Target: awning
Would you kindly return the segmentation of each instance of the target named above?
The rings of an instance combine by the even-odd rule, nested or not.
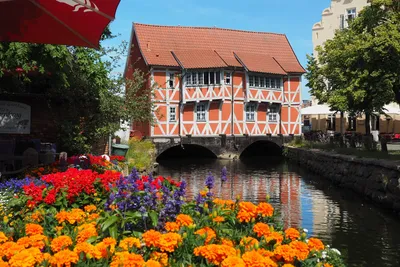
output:
[[[305,108],[302,109],[301,112],[302,115],[330,115],[335,113],[335,111],[331,111],[329,106],[327,105],[316,105],[312,106]]]

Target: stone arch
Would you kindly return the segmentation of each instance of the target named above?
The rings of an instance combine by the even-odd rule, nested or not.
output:
[[[157,149],[157,160],[159,160],[171,158],[217,158],[218,156],[217,152],[205,146],[196,144],[177,144],[179,145],[174,145]]]
[[[282,155],[282,144],[271,140],[258,140],[251,143],[245,147],[240,151],[240,158],[259,157],[281,157]]]

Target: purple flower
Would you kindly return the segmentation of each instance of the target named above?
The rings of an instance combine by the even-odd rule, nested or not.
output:
[[[221,180],[222,182],[226,182],[227,180],[227,168],[225,167],[224,166],[221,172]]]
[[[210,173],[212,172],[210,172],[205,181],[206,188],[207,187],[210,191],[214,186],[214,176]]]

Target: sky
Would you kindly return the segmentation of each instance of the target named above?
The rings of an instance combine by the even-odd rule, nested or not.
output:
[[[251,0],[243,1],[233,0],[229,1],[225,0],[214,1],[208,0],[171,0],[167,1],[153,0],[121,0],[115,19],[111,24],[112,33],[120,35],[115,39],[108,41],[110,45],[116,45],[124,40],[129,42],[133,22],[163,25],[200,26],[225,28],[286,34],[302,66],[306,67],[307,62],[306,55],[312,53],[312,26],[321,19],[322,10],[330,6],[331,0]],[[310,97],[303,78],[302,99],[310,99]]]

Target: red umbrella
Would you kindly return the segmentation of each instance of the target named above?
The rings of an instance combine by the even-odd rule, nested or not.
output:
[[[116,10],[120,0],[0,0],[0,42],[22,42],[37,43],[60,44],[91,47],[98,48],[100,39],[103,32],[106,27],[115,17]]]

